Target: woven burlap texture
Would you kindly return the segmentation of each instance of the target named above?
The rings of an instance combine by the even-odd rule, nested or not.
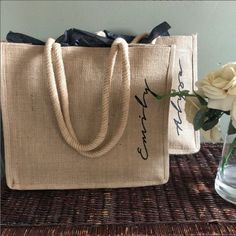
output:
[[[169,172],[168,141],[168,119],[169,99],[157,101],[148,89],[164,94],[171,88],[172,72],[175,46],[146,45],[131,45],[128,50],[130,66],[130,97],[128,121],[125,131],[117,145],[109,152],[98,158],[89,158],[80,154],[68,145],[63,138],[60,132],[49,95],[45,62],[44,46],[36,46],[23,44],[1,43],[1,106],[3,118],[7,183],[10,188],[17,189],[58,189],[120,187],[140,186],[162,184],[168,180]],[[68,91],[70,116],[72,125],[79,140],[85,144],[90,142],[97,134],[100,122],[104,75],[107,67],[110,48],[63,47],[62,51]],[[121,115],[122,73],[122,59],[119,52],[115,65],[111,88],[111,100],[109,118],[108,134],[103,144],[104,146],[116,132]],[[145,146],[148,151],[148,157],[145,161],[137,149],[142,149],[143,155],[146,159]]]

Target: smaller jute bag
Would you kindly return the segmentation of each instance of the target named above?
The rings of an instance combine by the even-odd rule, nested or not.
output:
[[[174,66],[173,78],[172,85],[172,89],[179,91],[187,90],[192,91],[194,90],[197,79],[197,34],[192,36],[172,36],[158,37],[155,43],[159,45],[176,45],[176,52]],[[169,125],[169,150],[170,154],[186,154],[195,153],[200,150],[200,132],[194,130],[192,123],[188,122],[186,117],[185,106],[185,100],[180,97],[171,98],[170,106]]]
[[[173,67],[173,74],[172,89],[178,91],[189,90],[190,92],[194,89],[197,78],[197,35],[190,36],[164,36],[158,37],[152,41],[152,44],[163,45],[176,45],[176,50],[175,59]],[[187,121],[186,117],[185,106],[185,102],[184,98],[178,97],[172,97],[170,103],[169,128],[169,154],[188,154],[198,152],[200,148],[200,135],[199,131],[194,131],[193,125]],[[137,36],[131,43],[137,43],[148,34],[144,33]]]
[[[111,48],[62,47],[52,39],[49,39],[45,47],[23,44],[1,43],[1,104],[3,123],[5,146],[6,176],[8,186],[13,189],[59,189],[129,187],[163,184],[168,181],[169,171],[168,140],[168,118],[169,100],[156,101],[155,92],[165,93],[170,90],[171,84],[175,51],[175,46],[155,45],[144,45],[136,44],[128,46],[124,39],[116,39]]]

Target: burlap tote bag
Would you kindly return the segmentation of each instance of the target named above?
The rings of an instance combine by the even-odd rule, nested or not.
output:
[[[156,38],[152,43],[159,45],[176,45],[176,50],[173,75],[172,88],[178,91],[187,90],[192,91],[197,80],[197,34],[192,36],[164,36]],[[198,152],[200,148],[200,134],[198,131],[194,131],[193,125],[187,121],[186,117],[185,108],[185,102],[184,98],[179,97],[171,98],[170,104],[169,127],[169,150],[170,154],[188,154]],[[137,36],[133,41],[133,43],[136,43],[148,34],[145,33]]]
[[[152,92],[166,93],[170,89],[175,46],[143,45],[138,44],[130,46],[122,39],[115,40],[111,48],[62,47],[50,38],[45,47],[23,44],[1,43],[1,104],[3,119],[7,185],[13,189],[57,189],[125,187],[163,184],[168,180],[169,172],[168,141],[168,112],[169,100],[157,101]]]

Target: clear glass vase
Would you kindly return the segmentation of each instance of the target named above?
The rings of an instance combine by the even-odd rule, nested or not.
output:
[[[222,157],[218,168],[216,177],[215,182],[215,189],[218,194],[224,199],[234,204],[236,204],[236,135],[234,132],[231,134],[227,134],[225,138],[222,153]]]

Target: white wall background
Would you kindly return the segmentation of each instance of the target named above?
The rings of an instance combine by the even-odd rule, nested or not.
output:
[[[10,30],[27,34],[46,41],[47,37],[56,37],[62,34],[64,30],[73,27],[87,30],[93,32],[103,29],[119,32],[135,34],[145,31],[149,31],[155,26],[163,21],[167,21],[172,27],[170,34],[186,35],[194,33],[198,33],[199,38],[199,79],[209,71],[221,65],[231,61],[236,61],[236,1],[1,1],[1,40],[4,40],[7,33]],[[221,130],[225,131],[225,121]]]

